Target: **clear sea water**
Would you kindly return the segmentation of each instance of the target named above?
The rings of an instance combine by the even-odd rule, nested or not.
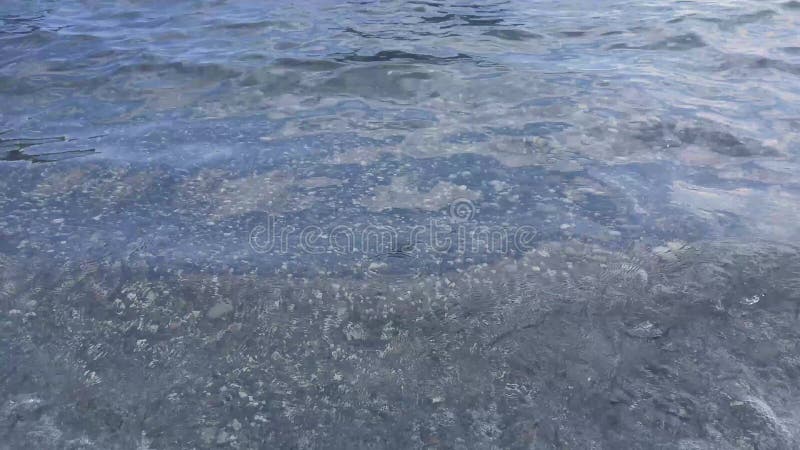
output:
[[[25,448],[777,448],[800,446],[800,307],[800,4],[796,1],[304,1],[59,1],[0,1],[0,449]]]

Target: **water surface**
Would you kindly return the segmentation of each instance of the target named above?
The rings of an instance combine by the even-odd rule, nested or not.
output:
[[[800,210],[800,4],[794,1],[510,1],[476,4],[452,1],[366,2],[134,1],[84,2],[64,0],[0,5],[0,448],[698,448],[793,448],[800,444],[798,317]],[[485,231],[526,233],[515,245],[456,245]],[[344,230],[355,238],[344,251],[331,237]]]

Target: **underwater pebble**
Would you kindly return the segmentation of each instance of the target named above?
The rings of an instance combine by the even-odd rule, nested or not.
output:
[[[382,263],[374,262],[370,264],[368,268],[370,271],[374,271],[389,266],[385,263]]]
[[[633,327],[626,330],[626,334],[632,337],[640,338],[645,339],[652,339],[660,337],[664,334],[663,330],[651,322],[649,321],[644,321]]]
[[[211,307],[207,313],[207,317],[213,319],[217,319],[222,317],[233,312],[233,307],[230,303],[226,302],[220,302]]]
[[[216,443],[219,444],[225,444],[230,438],[229,434],[228,433],[224,431],[220,431],[218,435],[217,434]]]
[[[753,305],[757,304],[761,299],[761,295],[754,295],[749,297],[745,297],[741,302],[742,304],[750,306]]]

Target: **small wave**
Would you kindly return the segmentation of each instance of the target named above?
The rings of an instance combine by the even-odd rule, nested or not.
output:
[[[558,33],[559,36],[569,38],[573,38],[582,37],[586,35],[588,33],[585,31],[562,31]]]
[[[396,50],[385,50],[371,55],[365,56],[354,54],[345,56],[339,59],[342,61],[363,62],[383,62],[400,60],[430,63],[447,63],[455,61],[472,59],[470,56],[460,53],[454,56],[445,57],[423,54],[412,53]]]
[[[294,28],[290,23],[282,21],[266,20],[259,20],[261,21],[241,22],[230,22],[213,25],[223,29],[234,30],[258,30],[268,28],[290,29]]]
[[[661,143],[665,148],[683,145],[699,145],[707,148],[716,153],[728,156],[736,157],[775,156],[779,154],[775,149],[764,146],[754,141],[738,137],[727,131],[710,128],[710,126],[679,126],[675,123],[666,122],[642,126],[634,136],[648,144]]]
[[[191,63],[180,61],[141,61],[120,66],[114,71],[114,75],[127,75],[141,73],[156,73],[163,74],[171,72],[183,76],[190,76],[203,79],[214,80],[221,80],[235,78],[241,75],[241,72],[231,69],[220,64],[210,63]]]
[[[340,63],[327,60],[315,59],[278,58],[280,59],[275,60],[275,65],[282,67],[301,70],[314,71],[330,71],[344,66]]]
[[[716,17],[695,17],[694,15],[686,16],[681,19],[690,18],[703,22],[716,24],[721,30],[731,30],[743,25],[755,23],[773,18],[777,13],[771,10],[762,10],[755,12],[736,16],[727,19]]]
[[[448,22],[454,20],[458,18],[458,16],[454,14],[443,14],[445,15],[426,17],[422,17],[422,21],[425,23],[441,23]]]
[[[33,32],[39,30],[42,26],[41,22],[45,16],[43,13],[31,16],[13,15],[0,15],[0,35],[7,34],[24,34]]]
[[[496,37],[500,39],[512,41],[523,41],[527,40],[540,39],[545,37],[539,34],[530,32],[524,30],[508,29],[492,29],[482,34],[489,36]]]
[[[565,130],[571,127],[570,123],[560,122],[531,122],[533,123],[528,123],[519,128],[505,127],[490,128],[494,134],[512,136],[542,136],[557,133]]]
[[[31,147],[43,145],[68,142],[67,137],[62,136],[58,137],[34,138],[0,138],[0,161],[28,161],[34,163],[52,162],[84,156],[92,154],[97,151],[92,148],[88,149],[68,150],[39,153],[32,153],[25,150]]]
[[[504,22],[504,20],[500,18],[488,18],[481,16],[469,15],[465,15],[460,18],[465,21],[465,26],[491,26],[498,25]]]
[[[687,33],[682,35],[672,36],[657,42],[641,46],[633,46],[623,43],[613,45],[608,49],[613,50],[627,49],[640,50],[659,50],[682,51],[705,47],[707,45],[701,37],[695,33]]]
[[[730,55],[727,60],[716,69],[719,71],[728,71],[746,69],[770,69],[794,75],[800,75],[800,64],[797,64],[772,58],[764,57],[757,57],[749,55]]]

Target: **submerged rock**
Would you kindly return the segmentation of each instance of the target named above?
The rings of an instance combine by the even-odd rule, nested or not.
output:
[[[220,302],[211,307],[207,312],[207,316],[212,319],[218,319],[229,314],[233,312],[234,309],[232,304],[228,302]]]

